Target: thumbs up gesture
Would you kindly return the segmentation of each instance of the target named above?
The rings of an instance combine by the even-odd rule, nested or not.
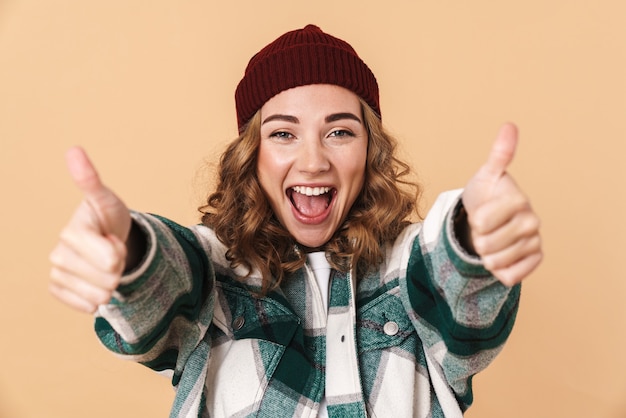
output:
[[[467,215],[467,219],[470,229],[469,243],[482,259],[485,267],[505,285],[510,286],[520,282],[538,266],[542,260],[541,239],[539,233],[539,218],[532,209],[529,201],[506,170],[513,159],[518,139],[517,128],[511,124],[505,124],[501,129],[486,162],[469,181],[464,190],[462,198]]]
[[[125,243],[128,238],[131,226],[130,212],[123,202],[109,189],[101,181],[94,167],[84,151],[79,148],[72,148],[67,153],[66,157],[68,169],[75,183],[83,195],[83,199],[68,223],[62,231],[58,243],[50,255],[51,266],[49,290],[56,297],[70,306],[81,311],[94,312],[99,304],[107,303],[120,282],[127,254],[127,248]]]

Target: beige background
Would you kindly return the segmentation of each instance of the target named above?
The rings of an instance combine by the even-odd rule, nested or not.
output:
[[[64,167],[63,152],[74,143],[86,146],[106,182],[134,208],[159,213],[186,224],[194,223],[210,176],[205,168],[236,133],[233,91],[251,54],[280,34],[311,22],[352,43],[379,78],[384,121],[402,140],[404,153],[417,170],[427,190],[422,207],[428,208],[439,191],[462,186],[484,159],[501,121],[512,120],[520,125],[522,142],[511,170],[525,189],[542,217],[546,257],[543,266],[526,282],[518,322],[508,345],[492,366],[475,379],[475,404],[467,417],[626,417],[626,317],[624,265],[624,153],[626,98],[626,4],[620,0],[428,1],[270,1],[260,2],[164,1],[0,0],[0,188],[2,195],[0,285],[0,417],[104,417],[167,416],[173,395],[168,381],[139,366],[115,359],[96,342],[89,316],[78,314],[53,300],[47,292],[48,254],[79,198]]]

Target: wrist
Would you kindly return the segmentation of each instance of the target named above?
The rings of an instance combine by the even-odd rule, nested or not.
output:
[[[471,234],[471,229],[469,225],[467,212],[462,202],[455,208],[455,212],[453,215],[453,221],[454,235],[462,248],[470,255],[479,257],[474,247]]]

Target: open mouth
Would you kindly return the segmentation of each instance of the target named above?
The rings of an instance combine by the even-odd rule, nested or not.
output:
[[[302,215],[309,218],[313,218],[318,217],[324,214],[330,205],[336,193],[336,189],[329,187],[319,187],[295,186],[287,189],[287,194],[294,208]]]

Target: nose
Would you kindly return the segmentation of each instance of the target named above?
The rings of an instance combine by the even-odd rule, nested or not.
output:
[[[330,161],[328,153],[329,151],[324,145],[322,141],[316,138],[312,138],[309,140],[305,140],[301,148],[298,156],[297,167],[300,172],[311,174],[315,174],[327,171],[330,169]]]

